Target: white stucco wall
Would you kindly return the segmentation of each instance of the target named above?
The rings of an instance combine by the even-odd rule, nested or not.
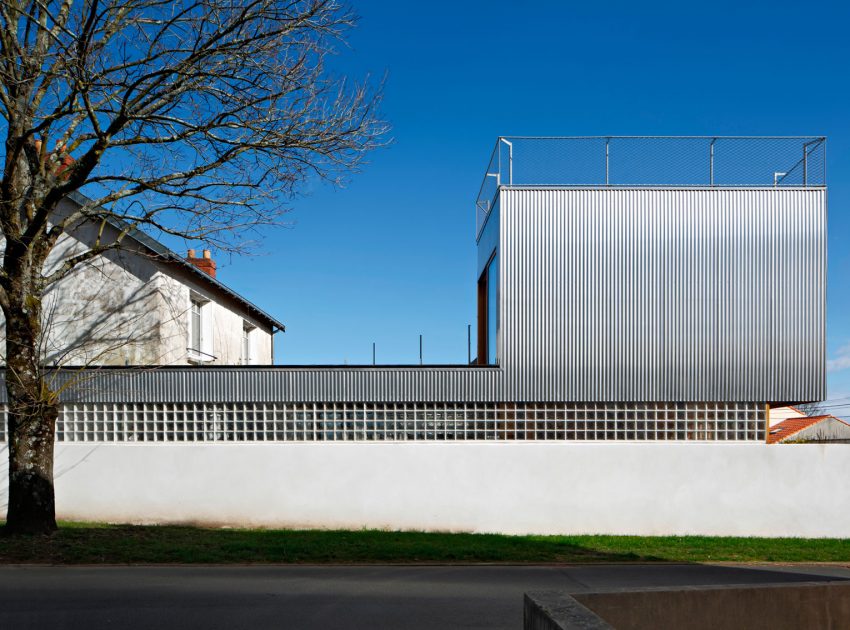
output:
[[[204,328],[206,334],[211,334],[212,340],[206,345],[202,363],[216,365],[240,365],[243,321],[255,327],[251,334],[252,352],[252,364],[269,365],[273,363],[272,340],[271,331],[247,313],[236,311],[232,306],[223,303],[217,295],[188,274],[161,268],[159,278],[163,295],[168,296],[160,305],[161,337],[165,346],[167,360],[162,364],[177,365],[189,363],[188,343],[189,331],[189,313],[193,294],[207,301],[203,308],[202,316],[208,323]]]
[[[806,417],[806,414],[793,407],[787,406],[783,407],[769,407],[769,426],[773,426],[787,419],[796,418],[801,418]]]
[[[555,534],[685,534],[767,536],[850,537],[850,495],[842,486],[850,476],[850,445],[679,444],[411,443],[184,444],[58,444],[56,463],[57,508],[60,518],[118,522],[191,522],[253,526],[371,528]]]
[[[48,364],[81,365],[188,365],[188,327],[191,292],[195,292],[210,301],[205,314],[210,324],[212,357],[207,363],[230,365],[240,364],[243,320],[257,327],[252,334],[253,364],[273,364],[272,332],[239,308],[234,303],[195,279],[192,274],[154,259],[143,250],[126,241],[127,250],[110,252],[78,267],[69,275],[49,288],[44,299],[45,325],[44,353]],[[97,227],[85,226],[76,229],[73,235],[62,235],[46,265],[47,272],[54,270],[63,259],[87,249],[97,236]],[[4,360],[5,320],[0,312],[0,361]],[[104,237],[104,242],[111,242],[115,234]]]
[[[155,263],[131,251],[111,252],[79,266],[69,275],[48,288],[43,299],[43,351],[47,364],[98,364],[113,365],[136,364],[156,364],[162,362],[162,341],[159,328],[158,307],[163,297]],[[85,240],[92,240],[94,229],[83,230],[82,240],[66,235],[62,236],[47,261],[46,271],[51,273],[65,258],[86,250]],[[0,312],[0,342],[5,338],[5,320]],[[0,356],[5,350],[5,343],[0,343]]]

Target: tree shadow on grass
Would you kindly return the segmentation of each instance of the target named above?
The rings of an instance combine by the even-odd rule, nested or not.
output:
[[[460,534],[366,530],[258,530],[218,529],[171,525],[162,526],[108,525],[67,523],[51,536],[0,538],[0,562],[9,563],[364,563],[531,563],[652,562],[665,560],[659,557],[629,550],[605,551],[576,537],[529,537],[482,534]]]
[[[279,530],[210,528],[185,525],[147,526],[86,523],[62,523],[58,532],[50,536],[0,538],[0,563],[316,563],[353,564],[434,563],[569,564],[592,563],[624,563],[785,562],[850,562],[850,542],[841,539],[734,538],[687,536],[646,537],[632,536],[513,536],[485,534],[368,530]]]

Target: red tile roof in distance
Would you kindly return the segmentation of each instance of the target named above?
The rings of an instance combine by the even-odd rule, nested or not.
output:
[[[831,415],[820,415],[811,417],[791,418],[787,419],[771,427],[770,427],[767,440],[769,444],[778,443],[807,428],[829,418],[834,418],[839,421],[844,422],[839,419]]]

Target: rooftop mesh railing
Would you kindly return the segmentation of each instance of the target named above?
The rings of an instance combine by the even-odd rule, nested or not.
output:
[[[824,187],[826,172],[826,138],[820,137],[601,136],[587,137],[513,137],[499,137],[496,143],[476,201],[477,231],[479,235],[500,186],[531,187]]]

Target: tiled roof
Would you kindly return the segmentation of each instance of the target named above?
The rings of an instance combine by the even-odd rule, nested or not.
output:
[[[831,415],[820,415],[811,417],[791,418],[787,419],[775,425],[770,428],[767,441],[771,444],[778,443],[805,429],[829,418],[833,418],[841,422],[841,420]]]

